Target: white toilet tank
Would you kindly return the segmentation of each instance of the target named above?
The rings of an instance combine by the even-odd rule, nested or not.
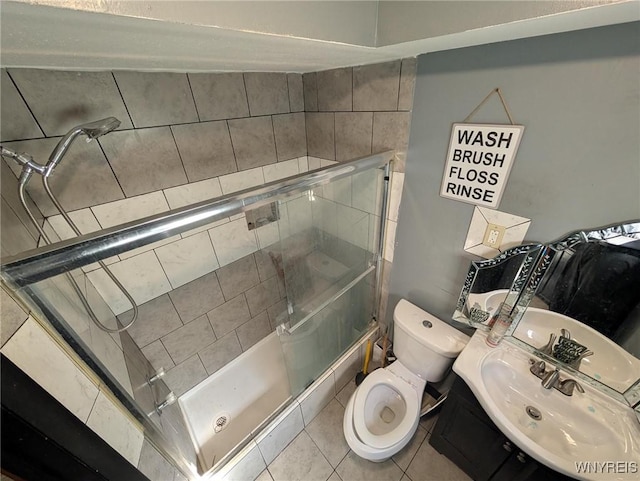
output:
[[[403,299],[397,305],[394,311],[393,351],[399,361],[414,373],[429,382],[437,382],[443,379],[456,358],[469,340],[468,336],[446,323]]]

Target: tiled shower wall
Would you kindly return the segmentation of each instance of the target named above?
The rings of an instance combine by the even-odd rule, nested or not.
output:
[[[410,127],[417,64],[415,57],[379,64],[343,68],[303,74],[304,96],[308,155],[330,160],[341,161],[386,150],[395,150],[396,154],[392,167],[390,206],[387,215],[384,254],[382,294],[379,307],[380,321],[384,321],[388,295],[388,287],[393,259],[400,201],[404,182],[404,170]]]
[[[2,139],[5,146],[34,155],[42,163],[61,136],[74,125],[113,114],[123,122],[119,130],[88,144],[79,141],[71,148],[50,182],[83,234],[316,168],[330,161],[339,161],[388,149],[398,151],[392,182],[392,205],[388,215],[384,278],[388,278],[392,257],[415,74],[415,59],[301,75],[261,73],[193,74],[125,72],[64,72],[13,68],[2,72]],[[111,258],[106,262],[141,306],[141,317],[150,316],[155,322],[139,323],[130,333],[154,365],[172,368],[166,379],[179,394],[219,368],[272,330],[278,309],[282,309],[283,286],[260,250],[279,239],[274,223],[248,232],[244,216],[238,216]],[[72,233],[45,196],[36,178],[28,191],[45,218],[45,228],[54,239],[72,237]],[[88,278],[117,315],[130,307],[94,264],[84,269]],[[19,218],[20,212],[3,182],[3,214],[6,207]],[[224,284],[239,283],[239,290],[225,292]]]
[[[52,189],[84,234],[295,174],[307,167],[301,75],[260,73],[192,74],[120,72],[68,72],[28,69],[2,70],[2,142],[5,147],[33,155],[35,160],[43,164],[61,136],[77,124],[115,115],[122,122],[119,130],[90,143],[77,140],[51,178]],[[174,297],[188,290],[190,281],[200,278],[199,284],[212,277],[206,274],[253,254],[259,246],[275,242],[273,225],[248,232],[244,216],[238,216],[109,259],[105,261],[141,306],[153,299],[153,305],[141,308],[141,317],[167,298],[166,293],[184,286]],[[30,227],[16,198],[17,183],[9,168],[19,175],[17,166],[3,163],[3,228],[10,219],[10,229],[3,229],[3,254],[14,254],[35,246],[36,232]],[[74,236],[45,194],[37,176],[30,183],[28,193],[35,202],[38,218],[46,218],[45,229],[53,240]],[[96,263],[82,270],[116,315],[130,307]],[[140,347],[146,347],[146,338],[154,341],[194,319],[182,311],[183,322],[167,309],[164,319],[178,320],[179,325],[154,318],[146,337],[130,330]],[[244,330],[264,335],[271,331],[266,314],[245,318],[237,301],[233,306],[242,322],[250,320]],[[116,349],[106,349],[108,359],[101,359],[112,371],[121,374],[123,362]],[[254,314],[266,286],[249,278]],[[218,346],[218,363],[242,352],[236,336],[237,346]],[[210,326],[196,337],[208,341],[217,340]],[[175,333],[187,335],[200,326],[199,322]],[[99,331],[102,344],[120,344]],[[273,280],[264,279],[269,292],[273,293]],[[280,291],[276,288],[273,303],[281,299]],[[183,379],[178,369],[170,379]],[[175,350],[176,364],[185,361]],[[211,295],[211,308],[220,307]],[[124,378],[117,375],[125,387],[130,387]],[[245,336],[244,349],[251,343]],[[176,381],[177,392],[184,390]]]

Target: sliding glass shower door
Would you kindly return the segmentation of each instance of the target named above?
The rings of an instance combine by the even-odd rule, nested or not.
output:
[[[274,253],[287,292],[288,312],[283,313],[278,330],[286,362],[293,395],[299,394],[323,372],[367,330],[373,318],[376,293],[376,270],[384,191],[384,169],[375,168],[333,181],[279,203],[280,252]]]

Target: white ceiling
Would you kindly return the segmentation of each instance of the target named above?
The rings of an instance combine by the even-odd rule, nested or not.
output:
[[[179,71],[270,71],[309,72],[344,66],[373,63],[430,52],[625,22],[640,20],[640,3],[636,0],[601,0],[562,2],[509,2],[484,1],[459,2],[185,2],[74,0],[20,0],[0,3],[1,62],[3,67],[30,67],[85,70],[116,69]]]

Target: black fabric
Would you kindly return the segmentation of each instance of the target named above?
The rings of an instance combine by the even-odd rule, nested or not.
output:
[[[612,336],[620,325],[640,302],[640,251],[602,242],[589,242],[578,246],[561,273],[550,301],[550,309],[578,320],[590,326],[607,336]]]

